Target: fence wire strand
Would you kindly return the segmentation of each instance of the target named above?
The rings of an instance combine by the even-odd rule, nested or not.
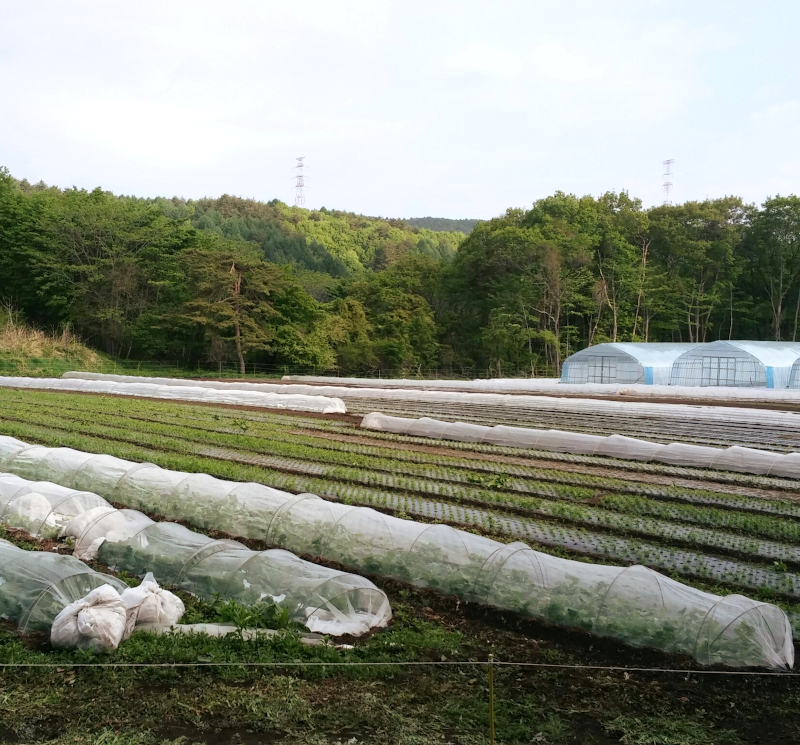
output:
[[[424,661],[378,662],[308,662],[298,661],[276,662],[216,662],[212,661],[149,663],[107,662],[103,663],[55,662],[33,663],[0,663],[0,669],[19,668],[186,668],[238,667],[257,668],[298,667],[349,667],[354,668],[377,667],[456,667],[460,666],[526,668],[603,671],[610,672],[678,674],[686,676],[697,675],[711,675],[794,678],[800,677],[800,673],[785,671],[753,671],[684,669],[544,663],[490,660],[492,661]]]

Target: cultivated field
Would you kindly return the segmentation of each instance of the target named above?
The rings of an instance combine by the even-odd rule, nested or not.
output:
[[[436,441],[360,430],[357,417],[301,415],[75,394],[0,390],[0,432],[28,442],[70,447],[233,480],[254,481],[296,493],[311,492],[331,500],[368,506],[400,516],[451,524],[506,541],[519,540],[556,555],[615,564],[641,563],[718,595],[737,592],[781,605],[800,634],[800,481],[473,444]],[[255,644],[239,640],[155,639],[140,633],[121,646],[112,661],[215,661],[326,662],[330,666],[270,669],[227,667],[209,669],[6,671],[0,701],[31,691],[25,704],[0,714],[7,740],[74,742],[94,710],[105,712],[91,727],[106,731],[107,742],[158,742],[186,735],[186,742],[426,742],[479,743],[487,741],[486,669],[466,666],[334,668],[332,662],[444,662],[485,660],[491,651],[499,660],[531,663],[698,669],[694,663],[584,635],[370,577],[391,596],[396,622],[348,651],[302,647],[290,637]],[[578,669],[508,667],[499,671],[499,742],[611,742],[638,743],[793,742],[800,740],[800,679],[793,675],[748,678]],[[54,656],[24,648],[13,634],[4,631],[0,644],[1,661],[45,661]],[[203,619],[221,611],[187,599],[192,614]],[[57,702],[66,729],[56,729],[52,710]],[[11,535],[30,549],[53,547]],[[140,739],[116,740],[119,728]]]

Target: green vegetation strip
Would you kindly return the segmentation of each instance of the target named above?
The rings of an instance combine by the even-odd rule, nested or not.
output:
[[[666,540],[675,540],[769,560],[800,562],[800,551],[797,547],[756,540],[752,535],[792,542],[800,542],[800,523],[763,516],[722,510],[661,503],[641,497],[605,495],[596,498],[597,492],[583,488],[554,487],[544,484],[532,485],[497,475],[488,481],[467,471],[439,473],[439,479],[416,478],[415,470],[404,463],[355,457],[357,464],[371,469],[330,466],[316,462],[270,456],[259,459],[258,464],[285,472],[434,495],[444,499],[495,506],[586,525]],[[177,425],[160,425],[132,420],[124,428],[95,424],[98,419],[117,417],[76,414],[56,416],[18,413],[17,421],[35,422],[45,426],[63,427],[63,419],[79,424],[82,432],[164,449],[200,451],[195,444],[213,444],[217,441],[249,456],[256,453],[309,451],[308,448],[293,446],[274,440],[265,445],[264,440],[255,436],[221,434],[199,437],[196,431]],[[727,531],[720,532],[674,524],[668,521],[652,519],[641,515],[654,515],[701,526],[722,527]],[[522,496],[506,491],[515,486],[520,491],[539,494],[554,500],[570,500],[573,505]],[[457,477],[465,486],[440,482]],[[597,498],[597,507],[577,502]],[[12,418],[11,409],[2,416]],[[736,531],[743,535],[731,535],[729,531]],[[220,457],[232,457],[229,452]]]
[[[596,491],[580,493],[576,491],[549,487],[551,483],[572,486],[585,486],[608,491],[704,504],[708,502],[735,510],[766,512],[772,514],[800,518],[800,503],[740,497],[706,490],[655,486],[595,475],[573,474],[555,470],[511,465],[506,466],[462,458],[401,451],[322,441],[318,438],[287,433],[283,422],[278,418],[252,426],[246,421],[233,419],[240,429],[213,426],[221,417],[217,414],[209,415],[209,424],[200,427],[197,422],[188,425],[184,416],[178,424],[174,416],[162,418],[139,416],[121,410],[112,415],[105,406],[87,411],[74,407],[59,407],[59,416],[83,423],[109,421],[118,426],[123,418],[127,429],[173,435],[197,442],[212,442],[314,462],[359,466],[376,470],[460,483],[479,484],[548,497],[569,498],[576,494],[578,499],[596,497]],[[640,514],[650,514],[707,525],[737,527],[737,519],[720,514],[719,510],[684,508],[665,508],[649,500],[635,500],[635,509],[618,508]],[[763,533],[766,537],[784,538],[783,531]],[[44,401],[38,407],[51,411]],[[751,520],[746,527],[751,530],[754,526]],[[9,414],[15,407],[8,406]]]
[[[763,588],[786,595],[793,595],[798,592],[797,578],[791,574],[655,544],[590,532],[580,528],[541,522],[526,518],[416,497],[376,491],[322,479],[312,479],[271,474],[262,471],[261,478],[251,479],[293,491],[311,491],[347,502],[367,505],[453,524],[471,526],[484,531],[504,533],[511,536],[592,555],[605,555],[629,563],[640,563],[693,576],[731,583],[750,588]],[[133,459],[152,461],[169,468],[190,471],[203,471],[227,477],[225,473],[204,463],[187,466],[185,456],[179,458],[185,463],[178,465],[174,464],[175,456],[164,458],[147,451],[134,454]],[[259,467],[259,457],[217,449],[209,456]],[[96,442],[75,444],[78,449],[107,451],[108,439],[94,438]],[[19,425],[29,438],[31,425]]]

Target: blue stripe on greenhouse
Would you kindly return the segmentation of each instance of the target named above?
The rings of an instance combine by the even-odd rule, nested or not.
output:
[[[653,369],[652,367],[645,367],[645,385],[653,385],[654,380]]]
[[[766,388],[775,388],[774,377],[774,368],[771,366],[766,366]]]

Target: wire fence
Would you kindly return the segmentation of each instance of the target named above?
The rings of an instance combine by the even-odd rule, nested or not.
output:
[[[355,668],[376,667],[440,667],[517,668],[579,670],[608,672],[669,674],[709,676],[754,677],[780,677],[788,679],[800,679],[800,671],[735,670],[639,667],[503,661],[492,659],[483,661],[474,660],[464,661],[385,661],[373,662],[351,661],[302,661],[296,660],[281,662],[211,661],[143,663],[131,662],[100,662],[96,663],[74,662],[34,662],[0,663],[0,668],[204,668],[229,667],[262,668],[345,667]]]

